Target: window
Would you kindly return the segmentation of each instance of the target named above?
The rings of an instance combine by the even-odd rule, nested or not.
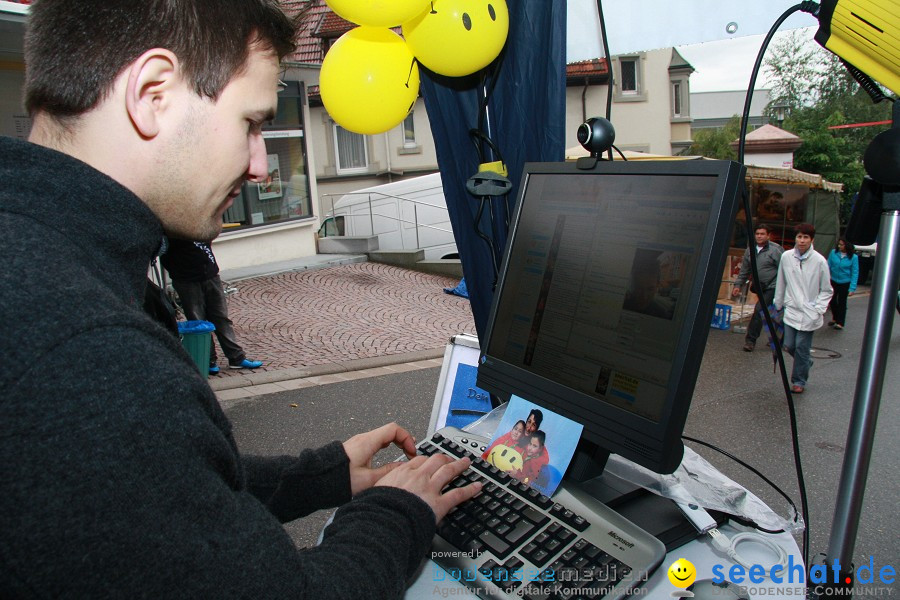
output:
[[[415,147],[416,143],[414,119],[414,113],[412,110],[404,120],[403,125],[404,147],[409,148]]]
[[[672,86],[673,104],[673,114],[676,118],[682,116],[682,87],[680,82],[673,82]]]
[[[240,194],[224,215],[226,223],[244,225],[260,225],[300,218],[309,218],[313,217],[309,191],[309,184],[306,172],[305,150],[302,130],[272,130],[263,132],[267,152],[268,168],[268,175],[265,181],[259,183],[251,182],[244,183]]]
[[[621,76],[620,87],[623,95],[635,95],[639,93],[638,84],[638,69],[637,60],[633,58],[620,59],[620,66]]]
[[[614,73],[614,100],[618,102],[642,102],[647,100],[647,94],[643,79],[643,67],[644,53],[634,55],[617,57],[613,63]]]
[[[368,169],[368,160],[365,136],[347,130],[335,123],[334,128],[335,147],[337,172],[339,174],[365,173]]]
[[[240,192],[224,215],[227,230],[304,219],[313,218],[310,190],[302,108],[302,102],[305,92],[299,82],[287,81],[279,93],[278,107],[274,120],[264,125],[262,135],[266,148],[268,172],[266,179],[260,183],[244,181]]]

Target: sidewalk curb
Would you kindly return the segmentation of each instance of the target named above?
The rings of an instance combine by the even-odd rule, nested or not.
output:
[[[260,372],[253,372],[245,374],[218,378],[214,376],[209,378],[209,384],[211,389],[216,392],[233,389],[333,374],[350,372],[404,363],[413,362],[443,357],[445,348],[440,348],[352,360],[336,363],[328,363],[300,368],[294,368]]]

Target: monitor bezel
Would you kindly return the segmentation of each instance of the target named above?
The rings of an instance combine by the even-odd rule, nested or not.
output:
[[[515,394],[585,425],[582,440],[619,455],[658,473],[672,473],[680,463],[683,453],[681,438],[707,339],[721,281],[745,170],[743,166],[733,161],[696,159],[690,160],[601,162],[586,170],[574,163],[526,163],[506,244],[496,290],[493,298],[479,364],[477,386],[504,397]],[[514,240],[519,230],[524,198],[532,176],[542,174],[580,176],[630,175],[643,176],[666,175],[716,177],[716,185],[700,252],[701,259],[687,301],[698,306],[696,313],[688,311],[680,331],[661,418],[658,424],[583,393],[566,388],[566,399],[561,396],[562,385],[489,355],[495,320],[502,296]]]

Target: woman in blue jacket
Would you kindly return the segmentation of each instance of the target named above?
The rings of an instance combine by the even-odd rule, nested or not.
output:
[[[859,270],[859,262],[853,245],[842,236],[837,243],[837,248],[831,250],[828,259],[831,283],[834,293],[829,305],[832,315],[832,319],[828,324],[839,330],[844,328],[847,306],[847,298],[855,292],[857,286]]]

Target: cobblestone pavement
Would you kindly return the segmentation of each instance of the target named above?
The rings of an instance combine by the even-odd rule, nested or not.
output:
[[[249,358],[262,360],[266,364],[255,372],[289,369],[442,348],[453,334],[476,332],[468,300],[442,291],[446,287],[454,287],[459,281],[454,278],[417,272],[384,264],[365,262],[315,270],[283,273],[243,280],[233,284],[239,291],[228,296],[229,310],[238,338]],[[223,368],[219,380],[248,372]],[[227,365],[223,355],[219,352],[219,366]]]

